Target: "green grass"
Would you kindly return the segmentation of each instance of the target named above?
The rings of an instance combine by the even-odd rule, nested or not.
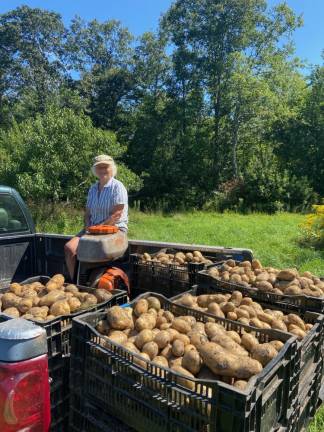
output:
[[[269,265],[280,268],[287,267],[296,267],[301,271],[310,271],[318,275],[324,275],[324,251],[300,245],[301,232],[299,226],[303,220],[304,216],[299,214],[283,213],[272,215],[260,214],[242,215],[234,213],[227,213],[223,214],[202,212],[180,213],[172,215],[165,215],[158,213],[144,213],[132,210],[130,214],[129,235],[130,239],[144,239],[171,242],[194,243],[198,244],[245,248],[252,249],[255,256],[259,258],[264,265]],[[36,217],[38,231],[71,234],[78,232],[82,226],[82,212],[65,206],[54,209],[33,209]]]
[[[313,420],[310,424],[308,428],[307,427],[307,432],[323,432],[324,430],[324,405],[322,405],[317,412]]]
[[[259,258],[264,265],[269,265],[281,268],[294,266],[303,272],[307,270],[319,275],[324,275],[324,251],[316,250],[311,247],[301,247],[299,241],[301,234],[299,226],[303,219],[304,215],[284,213],[273,215],[258,214],[244,215],[229,213],[222,214],[201,212],[183,213],[171,215],[165,215],[158,213],[149,214],[131,210],[130,214],[129,235],[130,239],[142,239],[172,242],[191,243],[252,249],[255,256]],[[37,222],[37,230],[41,232],[49,232],[67,234],[74,234],[82,228],[82,212],[63,205],[56,208],[33,207],[33,212]],[[318,411],[307,432],[324,432],[324,406]]]

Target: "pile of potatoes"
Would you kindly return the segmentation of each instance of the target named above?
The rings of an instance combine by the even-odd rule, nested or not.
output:
[[[193,390],[195,383],[186,378],[196,378],[214,380],[218,379],[242,390],[247,386],[249,379],[260,372],[278,353],[283,346],[283,342],[276,340],[266,343],[260,343],[252,332],[242,331],[242,335],[233,330],[228,331],[211,317],[207,317],[207,323],[198,321],[192,316],[176,316],[170,311],[162,308],[159,298],[152,296],[138,300],[132,307],[122,308],[116,305],[107,310],[105,318],[98,322],[96,328],[98,332],[105,336],[100,343],[109,348],[108,341],[120,344],[125,350],[138,355],[133,357],[135,364],[146,369],[148,360],[163,368],[168,368],[181,375],[180,384]],[[165,369],[158,369],[156,373],[162,376],[166,373]]]
[[[294,268],[281,270],[270,267],[262,267],[261,262],[255,258],[252,262],[246,261],[236,263],[233,259],[229,259],[218,268],[213,267],[208,270],[209,275],[214,278],[248,287],[253,287],[260,291],[289,295],[304,295],[318,297],[324,296],[324,281],[317,277],[306,271],[301,274]]]
[[[174,254],[170,253],[160,252],[153,256],[147,253],[142,254],[139,260],[143,263],[150,262],[157,263],[165,265],[171,264],[175,264],[179,266],[184,266],[188,263],[201,263],[207,265],[214,263],[210,260],[205,258],[200,251],[195,251],[191,252],[184,253],[182,252],[178,252]]]
[[[263,329],[274,329],[290,333],[294,335],[300,340],[306,336],[306,333],[312,329],[313,325],[309,323],[305,323],[298,315],[291,313],[286,315],[281,311],[267,308],[265,309],[258,303],[254,301],[249,297],[243,297],[242,293],[238,291],[233,291],[233,293],[223,294],[219,293],[215,294],[194,296],[189,293],[186,293],[176,300],[176,303],[197,310],[210,313],[218,317],[233,320],[248,325]]]
[[[64,276],[60,274],[56,274],[44,285],[39,282],[23,285],[16,283],[10,284],[9,291],[0,295],[0,312],[16,318],[21,317],[27,319],[41,321],[49,321],[61,315],[66,315],[90,308],[94,305],[107,301],[112,297],[111,293],[102,289],[96,289],[93,294],[86,292],[80,292],[77,286],[72,284],[64,285]]]

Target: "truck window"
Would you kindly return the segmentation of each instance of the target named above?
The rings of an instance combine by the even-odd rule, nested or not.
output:
[[[8,194],[0,194],[0,235],[4,233],[9,233],[25,231],[29,229],[26,219],[19,205],[14,198],[14,197]]]

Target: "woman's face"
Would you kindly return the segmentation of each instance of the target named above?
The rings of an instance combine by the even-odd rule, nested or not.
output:
[[[110,179],[112,177],[113,173],[113,169],[112,165],[102,164],[98,164],[95,169],[97,175],[100,180]]]

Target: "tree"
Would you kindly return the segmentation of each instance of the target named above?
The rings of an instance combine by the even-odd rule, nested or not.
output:
[[[226,143],[222,139],[222,133],[223,119],[232,114],[226,103],[226,95],[228,91],[228,84],[233,72],[237,55],[241,53],[254,58],[255,67],[264,64],[264,59],[279,51],[278,41],[299,25],[300,21],[286,5],[280,5],[271,12],[266,11],[266,1],[259,0],[178,0],[171,7],[163,19],[162,24],[175,48],[173,55],[175,64],[179,64],[178,58],[183,62],[180,70],[179,79],[184,90],[187,83],[194,75],[204,90],[204,99],[209,102],[209,106],[213,121],[211,143],[212,176],[216,186],[222,178],[223,155],[226,154]]]
[[[117,159],[121,158],[125,150],[117,141],[114,133],[95,128],[92,124],[90,119],[83,114],[76,115],[72,110],[51,107],[43,114],[38,114],[35,119],[29,119],[19,124],[15,124],[11,129],[1,134],[0,147],[0,153],[2,160],[0,175],[0,181],[17,188],[25,198],[30,198],[37,201],[44,199],[49,201],[70,200],[76,203],[85,202],[86,192],[92,181],[90,169],[93,156],[102,153],[108,153]],[[140,179],[123,164],[119,163],[118,176],[129,190],[138,190],[141,184]]]
[[[65,33],[65,29],[59,14],[38,9],[33,9],[26,6],[22,6],[7,13],[0,15],[0,115],[5,113],[7,105],[18,100],[27,94],[32,98],[33,112],[44,111],[47,102],[51,97],[52,92],[57,89],[62,82],[65,72],[64,52],[63,48]]]

